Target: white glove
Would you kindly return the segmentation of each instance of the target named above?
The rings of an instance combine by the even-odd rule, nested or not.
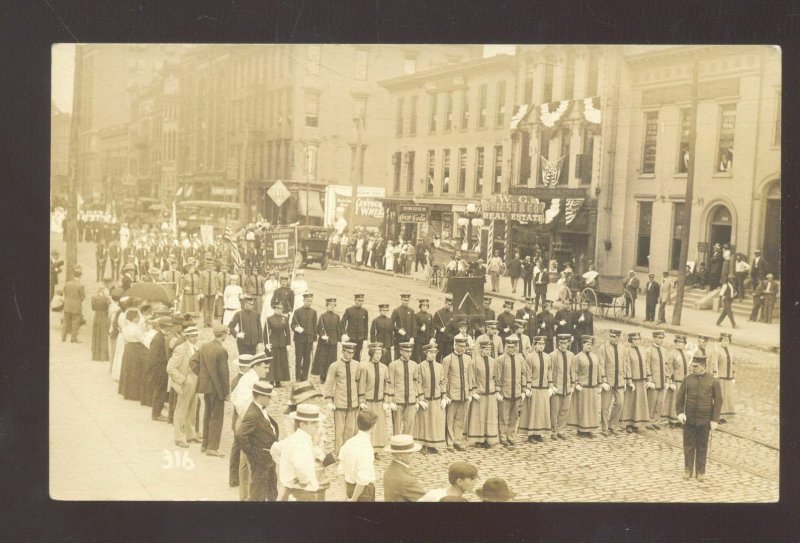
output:
[[[295,332],[299,333],[303,333],[304,331],[304,329],[300,326],[299,325],[294,328]]]
[[[365,402],[361,402],[363,403],[360,403],[359,408],[362,410],[366,410],[367,408],[367,406]]]
[[[508,332],[511,330],[507,327],[503,329],[505,333],[506,332]]]
[[[402,335],[406,335],[406,333],[404,329],[400,329],[399,328],[398,333]]]
[[[680,423],[685,424],[687,419],[685,413],[680,413],[682,414],[678,414],[677,418]]]
[[[428,407],[429,403],[423,400],[419,400],[417,404],[420,409],[426,410]]]
[[[265,347],[265,349],[267,349],[271,351],[271,345],[272,344],[268,343],[264,345]]]
[[[476,393],[472,394],[471,398],[475,400],[476,401],[480,401],[480,395]]]
[[[398,406],[395,402],[391,402],[390,401],[389,406],[392,411],[397,411],[398,407]]]
[[[668,385],[668,388],[673,391],[677,390],[676,389],[676,385],[671,383],[671,384]]]
[[[245,337],[245,333],[243,332],[238,332],[236,336],[237,339],[243,339]]]
[[[447,399],[446,397],[442,397],[442,398],[440,401],[440,405],[442,409],[445,409],[447,405]]]
[[[413,344],[414,344],[414,338],[412,337],[413,338],[409,338],[409,342]]]
[[[527,397],[531,397],[532,395],[532,391],[530,389],[526,389],[524,392],[524,395]]]
[[[325,341],[328,341],[329,337],[327,335],[323,335],[322,337],[321,335],[321,339]]]
[[[343,334],[342,336],[342,340],[345,342],[349,342],[350,337],[346,334]]]
[[[389,410],[390,408],[389,404],[385,402],[383,404],[383,409],[385,410]]]
[[[579,319],[579,322],[584,322],[585,320],[583,316],[582,315]]]
[[[583,386],[579,383],[577,383],[574,388],[578,391],[582,391]]]
[[[609,391],[611,386],[606,383],[602,383],[601,386],[602,390],[607,391]]]
[[[444,333],[445,332],[445,328],[443,327],[439,329],[440,333]]]
[[[714,421],[711,421],[710,424],[710,429],[711,431],[715,431],[718,425],[718,423]]]
[[[541,323],[539,328],[541,329],[545,328],[545,324],[547,323],[543,322]]]
[[[633,383],[629,383],[628,386],[632,392],[633,391],[635,390],[635,385]]]
[[[650,382],[649,381],[646,385],[646,389],[647,388],[652,390],[656,388],[654,383]]]
[[[559,320],[559,325],[563,326],[566,325],[566,321],[565,320],[561,320],[560,322]]]
[[[327,408],[331,410],[335,410],[336,408],[334,403],[328,403],[327,406]]]
[[[495,395],[496,398],[498,402],[499,402],[503,401],[503,397],[502,393],[498,392]]]
[[[426,326],[427,325],[423,324],[420,329],[420,330],[424,332],[426,330]]]

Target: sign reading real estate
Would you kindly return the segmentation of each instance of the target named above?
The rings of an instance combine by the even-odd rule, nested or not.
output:
[[[526,195],[495,194],[491,199],[482,199],[482,215],[485,220],[513,220],[541,224],[545,222],[545,204],[537,198]]]

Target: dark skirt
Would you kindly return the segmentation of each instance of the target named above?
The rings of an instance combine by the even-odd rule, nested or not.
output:
[[[140,399],[143,377],[143,371],[148,351],[144,345],[138,342],[125,344],[121,363],[120,378],[118,392],[126,399],[135,401]]]
[[[329,366],[337,359],[338,343],[334,343],[330,344],[319,341],[312,363],[311,374],[314,375],[319,376],[322,382],[325,382]]]
[[[270,370],[268,380],[273,382],[290,381],[290,376],[287,347],[273,347],[272,352],[273,359],[270,366]]]
[[[108,311],[95,311],[94,315],[92,333],[92,361],[109,361],[109,344],[108,340],[109,322]]]

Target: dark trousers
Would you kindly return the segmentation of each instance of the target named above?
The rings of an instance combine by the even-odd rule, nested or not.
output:
[[[177,394],[174,390],[170,389],[168,393],[168,423],[172,424],[174,420],[174,413],[176,408],[177,402]]]
[[[65,312],[63,316],[62,337],[62,341],[66,341],[67,334],[69,333],[73,342],[77,341],[78,333],[83,315],[79,313],[69,313]]]
[[[630,316],[631,318],[635,317],[636,301],[636,297],[632,295],[631,297],[625,297],[626,302],[626,306],[625,310],[626,316]]]
[[[355,343],[355,350],[354,354],[353,359],[360,362],[361,360],[361,354],[363,347],[364,340],[355,340],[351,339],[352,342]]]
[[[527,297],[531,296],[532,288],[532,278],[529,278],[523,277],[523,296]]]
[[[121,260],[110,260],[111,277],[114,281],[118,280],[120,276]]]
[[[745,294],[745,284],[746,272],[735,272],[736,283],[737,287],[737,292],[739,300],[744,300]]]
[[[295,343],[295,381],[303,381],[307,380],[309,371],[313,349],[313,343]]]
[[[269,501],[277,501],[278,494],[277,485],[277,475],[275,465],[265,466],[261,464],[255,464],[248,459],[251,468],[249,489],[247,501],[254,501],[258,502]]]
[[[375,488],[374,484],[370,483],[369,485],[365,486],[357,501],[358,502],[375,502]],[[347,498],[351,498],[354,492],[356,485],[352,483],[345,482],[346,486],[346,494]]]
[[[696,425],[687,423],[683,427],[683,441],[685,461],[685,471],[688,473],[705,474],[705,468],[708,449],[710,427],[710,423]]]
[[[763,316],[762,318],[764,322],[771,323],[772,321],[773,314],[775,302],[775,297],[774,293],[768,293],[770,294],[765,294],[764,299]]]
[[[236,342],[239,355],[246,354],[256,354],[256,345],[249,345],[243,342],[245,341],[237,338]]]
[[[204,400],[203,435],[202,444],[202,448],[215,451],[219,449],[224,415],[224,400],[220,399],[215,393],[204,393]]]
[[[717,321],[716,324],[720,325],[726,316],[730,319],[732,326],[736,326],[734,315],[732,311],[732,301],[729,299],[723,299],[722,302],[723,308]]]
[[[55,282],[51,279],[49,283],[49,301],[52,302],[54,296],[55,286]]]
[[[646,303],[646,312],[645,321],[655,321],[656,307],[657,302],[648,300]]]
[[[97,260],[96,265],[96,278],[97,282],[101,282],[103,278],[105,271],[107,259],[103,259],[101,260]]]
[[[546,299],[547,287],[546,283],[540,285],[534,285],[535,297],[535,311],[539,312],[538,311],[540,306],[544,308],[544,303]]]
[[[240,482],[239,472],[240,466],[240,452],[241,450],[238,442],[234,437],[232,444],[229,462],[229,486],[234,487],[239,486]],[[237,428],[238,414],[234,408],[232,416],[232,430],[234,434]]]
[[[162,383],[157,383],[152,386],[152,404],[151,417],[154,418],[160,416],[164,405],[168,400],[166,388],[168,383],[164,382]]]
[[[763,298],[755,297],[753,301],[753,307],[750,316],[749,321],[757,321],[759,317],[759,313],[763,305]]]

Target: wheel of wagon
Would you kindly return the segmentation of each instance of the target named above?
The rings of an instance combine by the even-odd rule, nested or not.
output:
[[[598,301],[597,296],[593,288],[587,287],[580,293],[579,301],[581,304],[585,302],[589,304],[589,310],[595,315],[597,311]]]

